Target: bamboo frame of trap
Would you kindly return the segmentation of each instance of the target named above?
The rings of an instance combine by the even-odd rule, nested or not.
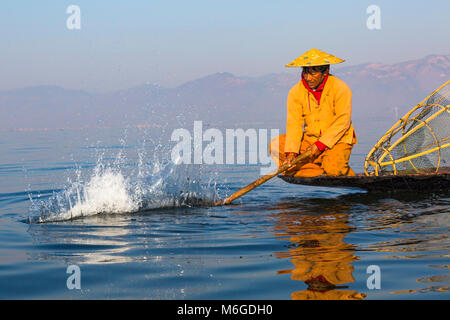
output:
[[[381,138],[368,154],[365,160],[364,168],[366,176],[373,175],[378,176],[382,167],[392,165],[393,169],[393,174],[396,175],[400,172],[395,165],[405,161],[409,161],[413,168],[417,173],[421,173],[414,165],[411,160],[433,152],[438,151],[438,160],[435,172],[439,171],[441,160],[441,149],[450,147],[450,143],[441,144],[450,139],[450,135],[439,140],[436,135],[428,124],[432,120],[444,112],[450,113],[450,105],[443,106],[438,104],[450,94],[450,91],[441,97],[439,101],[431,104],[426,104],[426,101],[436,93],[450,83],[450,79],[442,85],[423,100],[415,107],[405,115],[387,131],[385,135]],[[424,147],[416,154],[396,159],[391,155],[391,151],[399,144],[415,132],[426,125],[434,139],[434,143]],[[425,120],[419,119],[419,117],[427,112],[434,107],[442,108],[433,114]],[[415,121],[420,123],[410,131],[406,131],[407,124]],[[392,144],[390,140],[400,131],[402,131],[402,136]],[[374,153],[380,149],[385,151],[378,159],[374,159]],[[425,149],[436,144],[437,147],[427,150]],[[416,111],[422,109],[417,115],[411,117]],[[387,156],[391,161],[382,162]],[[370,166],[372,166],[372,172],[369,172]],[[387,143],[388,147],[383,146]],[[426,150],[421,152],[421,150]]]

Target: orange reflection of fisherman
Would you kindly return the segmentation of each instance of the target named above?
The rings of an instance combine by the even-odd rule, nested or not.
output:
[[[341,290],[349,287],[344,284],[354,282],[352,261],[357,260],[350,245],[343,241],[344,237],[351,229],[348,223],[346,214],[307,215],[303,214],[281,214],[275,233],[280,236],[288,236],[292,244],[287,252],[275,253],[278,258],[290,257],[295,269],[284,271],[278,273],[291,273],[291,279],[306,282],[308,289],[292,293],[292,299],[297,300],[360,300],[367,296],[352,290]]]

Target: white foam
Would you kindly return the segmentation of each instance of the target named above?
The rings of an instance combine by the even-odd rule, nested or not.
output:
[[[61,191],[53,194],[50,198],[42,200],[32,200],[29,217],[29,223],[38,223],[69,220],[103,213],[110,214],[131,213],[141,210],[185,206],[192,198],[201,199],[214,198],[216,190],[208,187],[204,188],[200,185],[198,177],[194,180],[191,175],[199,173],[195,169],[171,163],[163,163],[155,162],[151,168],[145,168],[148,176],[142,174],[143,170],[139,167],[139,172],[136,177],[125,178],[120,167],[105,167],[100,161],[87,181],[83,183],[79,169],[76,173],[76,181],[69,181],[69,185]]]
[[[111,213],[132,212],[138,210],[138,203],[133,198],[128,189],[128,182],[120,172],[114,172],[109,168],[99,175],[94,175],[88,183],[82,188],[83,195],[79,197],[77,202],[70,210],[67,214],[76,217],[86,215],[91,215],[106,212]]]

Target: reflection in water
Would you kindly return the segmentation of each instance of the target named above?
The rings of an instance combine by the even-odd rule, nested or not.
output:
[[[143,277],[151,280],[142,287],[136,287],[136,296],[159,297],[208,298],[234,297],[238,290],[243,298],[249,293],[243,291],[251,284],[259,283],[254,290],[263,297],[273,288],[269,286],[281,279],[276,298],[285,297],[284,278],[275,274],[288,274],[293,281],[287,281],[289,288],[293,283],[299,288],[288,291],[293,299],[349,299],[358,300],[366,298],[366,292],[372,298],[393,296],[402,298],[424,294],[441,297],[449,291],[448,262],[448,218],[449,198],[420,199],[375,197],[363,193],[331,198],[286,199],[278,203],[259,206],[233,206],[221,208],[186,210],[160,210],[123,215],[100,215],[67,222],[31,225],[28,232],[34,242],[27,252],[31,260],[63,262],[67,264],[94,264],[98,267],[107,263],[133,262],[133,274],[123,271],[123,276],[133,280]],[[373,295],[358,279],[367,277],[366,272],[363,276],[357,266],[379,264],[383,273],[382,290]],[[241,279],[248,277],[250,269],[253,276],[247,283]],[[287,261],[289,270],[281,270]],[[386,280],[391,283],[391,287],[384,286]],[[401,259],[401,267],[395,264]],[[278,259],[267,258],[270,254]],[[104,284],[109,278],[98,282]]]
[[[450,281],[450,274],[444,274],[446,275],[441,275],[429,277],[421,278],[423,279],[418,279],[417,282],[422,283],[445,283],[441,285],[435,285],[423,288],[412,290],[413,289],[408,290],[396,291],[390,293],[396,294],[413,293],[421,293],[442,292],[446,292],[446,293],[450,292],[450,287],[448,284]]]
[[[370,231],[375,230],[386,235],[395,234],[395,236],[387,240],[370,243],[365,249],[385,253],[387,259],[402,260],[431,261],[436,262],[432,264],[427,263],[427,268],[449,271],[448,259],[449,237],[449,200],[448,195],[435,196],[422,199],[421,195],[415,195],[415,199],[384,199],[377,202],[377,209],[373,209],[377,214],[367,218],[365,229]],[[448,273],[424,277],[415,280],[418,284],[433,283],[433,285],[420,288],[395,291],[390,292],[391,294],[434,293],[450,292],[449,281],[450,277]],[[437,271],[432,271],[434,275]]]
[[[321,300],[362,300],[366,295],[353,290],[342,290],[348,288],[346,284],[354,282],[352,262],[357,260],[352,246],[344,241],[345,236],[354,229],[348,224],[348,216],[345,212],[345,208],[339,208],[337,213],[318,214],[313,215],[298,210],[292,211],[289,204],[280,203],[276,206],[280,210],[274,232],[277,236],[287,237],[291,243],[288,251],[275,253],[277,258],[290,258],[295,269],[279,271],[280,274],[291,273],[291,279],[302,281],[309,287],[305,290],[292,293],[292,299]]]
[[[403,193],[387,195],[379,194],[349,194],[330,199],[304,199],[301,204],[295,200],[286,201],[272,208],[280,212],[277,217],[279,221],[275,231],[277,235],[288,236],[292,244],[289,251],[277,254],[281,258],[290,257],[296,269],[287,271],[293,279],[304,281],[308,286],[308,290],[294,293],[291,297],[301,299],[333,299],[348,298],[341,289],[343,284],[353,282],[352,273],[353,269],[349,263],[357,259],[350,253],[359,250],[364,258],[364,252],[373,252],[384,253],[383,259],[396,260],[415,260],[415,264],[410,265],[409,272],[416,272],[425,270],[433,275],[414,279],[416,283],[410,283],[411,289],[388,292],[392,294],[433,293],[449,292],[448,273],[441,274],[438,270],[449,270],[448,259],[449,237],[449,209],[450,199],[448,192],[441,194],[421,194]],[[342,240],[348,232],[354,232],[358,235],[373,234],[369,240],[359,242],[351,247]],[[333,272],[327,271],[332,275],[325,276],[327,270],[332,269],[345,275],[336,278],[342,282],[333,282]],[[317,291],[317,281],[323,287],[332,289],[323,294],[324,291]],[[428,286],[417,288],[417,284],[432,283]],[[316,246],[308,245],[311,241],[315,241]],[[310,287],[310,279],[316,286]],[[355,230],[347,223],[348,218]],[[346,261],[346,265],[338,262]]]
[[[132,259],[125,254],[129,248],[129,244],[127,240],[130,232],[127,227],[129,223],[124,219],[116,219],[113,226],[110,219],[105,220],[100,217],[86,219],[77,223],[71,224],[58,223],[52,224],[32,224],[28,231],[32,238],[36,248],[28,253],[32,260],[45,261],[53,260],[58,261],[63,260],[65,263],[86,264],[122,263],[132,261]],[[86,221],[93,224],[86,225]]]

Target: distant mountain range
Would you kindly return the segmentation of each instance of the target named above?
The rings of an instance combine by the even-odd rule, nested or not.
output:
[[[0,92],[0,130],[16,130],[20,128],[69,128],[111,126],[129,126],[146,125],[155,126],[171,124],[181,126],[192,126],[193,120],[202,120],[211,125],[249,125],[259,123],[275,123],[284,129],[286,96],[289,90],[299,79],[300,69],[295,73],[270,74],[259,77],[248,77],[238,76],[228,73],[218,73],[188,82],[174,88],[166,88],[154,85],[145,85],[106,94],[95,94],[77,90],[70,90],[55,86],[38,86]],[[356,127],[364,127],[380,121],[390,127],[395,121],[439,86],[450,78],[450,55],[431,55],[422,59],[387,65],[376,63],[370,63],[352,66],[332,68],[331,73],[346,81],[353,92],[353,116]]]

